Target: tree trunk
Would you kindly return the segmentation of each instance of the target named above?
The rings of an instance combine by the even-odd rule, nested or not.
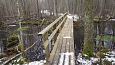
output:
[[[94,29],[93,16],[93,6],[92,8],[93,5],[92,0],[85,0],[85,18],[84,31],[84,46],[83,53],[88,55],[90,58],[93,54],[94,48]]]

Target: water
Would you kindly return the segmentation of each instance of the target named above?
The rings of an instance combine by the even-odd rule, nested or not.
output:
[[[4,46],[3,45],[2,41],[0,39],[0,53],[4,52],[3,51]]]

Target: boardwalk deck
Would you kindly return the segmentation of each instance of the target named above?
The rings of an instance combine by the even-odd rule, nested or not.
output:
[[[53,49],[50,55],[48,62],[47,61],[46,65],[75,65],[74,49],[74,45],[73,30],[73,23],[72,19],[67,18],[66,22],[65,22],[64,26],[61,31],[59,35],[60,36],[58,36]]]

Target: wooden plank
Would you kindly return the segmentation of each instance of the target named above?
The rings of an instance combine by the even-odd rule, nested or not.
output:
[[[70,63],[71,61],[70,65],[75,65],[75,58],[74,51],[75,53],[74,48],[74,43],[73,31],[73,22],[71,20],[71,27],[70,36],[72,37],[70,41],[70,43],[73,43],[73,44],[70,44],[70,52],[72,53],[70,57]]]
[[[60,34],[61,34],[59,37],[58,41],[55,42],[58,42],[58,47],[56,48],[58,48],[55,53],[54,59],[52,61],[52,65],[57,64],[59,61],[58,60],[60,56],[59,57],[60,53],[62,43],[61,39],[62,40],[64,33],[63,34],[64,30],[63,32],[64,26],[63,28]],[[51,55],[51,57],[52,57],[52,56]]]
[[[51,64],[53,64],[53,62],[55,62],[54,58],[56,57],[59,53],[60,52],[61,46],[63,44],[59,43],[60,42],[62,41],[60,39],[58,39],[58,42],[57,42],[58,44],[57,44],[57,48],[54,53],[54,50],[52,52],[50,56],[51,56],[49,60],[51,61]],[[59,36],[60,37],[60,36]],[[54,48],[55,49],[55,48]],[[53,53],[53,54],[52,54]]]
[[[62,42],[62,40],[61,38],[60,38],[59,43],[57,50],[54,57],[52,64],[52,65],[56,65],[60,62],[58,61],[60,57],[60,52],[62,45],[62,43],[61,44],[60,42]]]
[[[64,34],[63,36],[63,40],[62,44],[63,42],[60,54],[60,55],[63,57],[58,60],[59,62],[59,64],[57,65],[62,65],[67,62],[67,60],[65,59],[69,59],[67,57],[67,55],[65,55],[66,51],[67,39],[66,40],[67,33],[68,24],[67,20],[64,26],[63,33]],[[63,60],[63,61],[62,62],[62,60]],[[66,61],[65,62],[65,60],[66,60]],[[68,62],[69,62],[70,61],[68,61]],[[69,63],[67,63],[67,64],[68,64]]]
[[[44,45],[45,50],[46,49],[48,45],[48,40],[46,40],[43,45]]]
[[[69,23],[67,19],[67,24],[69,26],[66,26],[67,31],[66,29],[67,32],[65,37],[66,41],[66,51],[65,56],[66,54],[65,58],[65,62],[64,65],[69,65],[70,62],[68,61],[70,60],[69,57],[69,46],[70,42],[69,44],[70,38],[71,38],[69,34],[70,34],[70,30],[71,28]]]
[[[66,46],[66,39],[63,38],[65,36],[66,32],[65,31],[66,31],[66,27],[65,28],[67,21],[65,23],[61,33],[62,33],[62,36],[60,37],[60,42],[59,43],[61,43],[61,46],[60,47],[58,47],[58,49],[56,52],[53,62],[54,61],[52,65],[55,65],[56,64],[56,65],[59,64],[60,62],[59,62],[60,61],[60,56],[62,56],[62,58],[61,59],[63,59],[64,62],[64,59],[65,59],[65,55],[63,55],[64,52],[65,52],[65,46]],[[62,54],[62,55],[61,54]],[[63,64],[63,63],[62,64]]]
[[[62,43],[59,43],[61,35],[62,36],[61,32],[57,38],[56,42],[52,51],[51,52],[50,57],[48,61],[49,62],[45,64],[47,65],[51,65],[53,62],[53,60],[57,51],[57,48],[60,49],[62,48],[59,48],[61,44]]]

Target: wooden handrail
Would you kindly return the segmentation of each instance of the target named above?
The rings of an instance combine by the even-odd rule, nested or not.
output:
[[[38,33],[38,34],[42,34],[42,35],[49,31],[51,27],[52,27],[58,22],[65,16],[68,14],[66,12],[65,14],[61,16],[52,23],[45,28],[45,29]]]
[[[23,54],[30,49],[36,44],[38,40],[35,42],[33,43],[35,44],[33,44],[22,52],[14,56],[10,59],[4,62],[3,65],[7,65],[9,63],[13,60],[14,60],[18,57]]]
[[[51,40],[51,38],[52,40],[54,36],[61,26],[65,21],[66,20],[66,16],[63,20],[52,33],[48,38],[50,42]]]
[[[58,33],[60,32],[67,17],[66,15],[68,14],[66,12],[65,14],[56,19],[56,20],[46,27],[45,29],[38,33],[38,37],[39,35],[42,39],[42,43],[44,47],[46,60],[47,62],[50,55],[50,51],[51,53],[53,46],[52,48],[53,43],[54,45],[57,38]],[[52,41],[53,41],[53,42],[52,43]]]

